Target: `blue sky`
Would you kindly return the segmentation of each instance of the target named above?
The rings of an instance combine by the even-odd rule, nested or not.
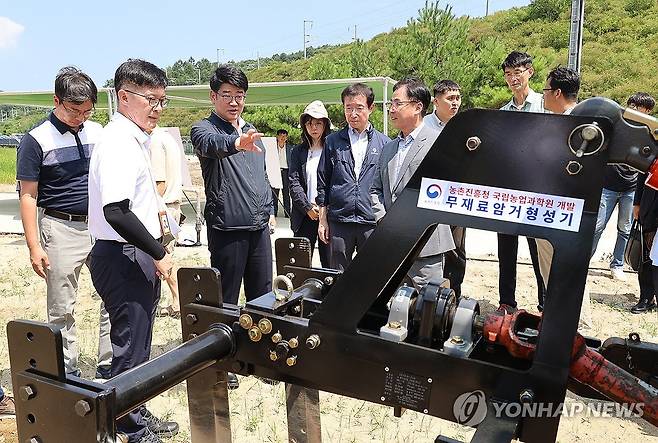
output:
[[[187,2],[163,0],[151,2],[116,0],[112,2],[69,0],[64,2],[27,0],[0,0],[0,91],[50,90],[56,73],[61,66],[74,65],[88,72],[99,86],[112,77],[117,66],[128,58],[143,58],[163,67],[173,64],[176,60],[190,58],[216,60],[218,47],[222,61],[243,59],[301,50],[303,45],[303,20],[312,20],[310,44],[315,46],[350,42],[356,25],[358,39],[368,39],[377,34],[405,24],[424,4],[426,0],[333,0],[329,2],[309,0],[304,2],[285,0],[271,1],[211,2],[206,0]],[[486,0],[450,0],[456,15],[484,16]],[[530,4],[530,0],[489,0],[489,12]]]

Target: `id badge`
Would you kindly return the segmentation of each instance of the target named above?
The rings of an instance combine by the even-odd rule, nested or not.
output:
[[[158,216],[162,234],[162,244],[166,246],[175,239],[174,235],[172,233],[168,218],[167,211],[159,211]]]

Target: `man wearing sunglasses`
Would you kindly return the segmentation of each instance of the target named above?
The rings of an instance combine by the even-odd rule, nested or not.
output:
[[[275,224],[273,198],[265,166],[264,146],[260,139],[263,134],[258,132],[253,125],[244,121],[242,117],[248,85],[247,77],[239,68],[221,64],[210,79],[210,98],[214,106],[210,116],[194,124],[191,130],[191,139],[201,166],[207,203],[205,210],[211,266],[220,271],[223,299],[226,303],[237,304],[243,279],[245,296],[248,302],[272,290],[272,259],[270,229]],[[238,387],[238,378],[229,372],[228,387],[233,389]]]
[[[97,87],[88,75],[73,67],[65,67],[57,74],[55,82],[54,108],[47,118],[22,138],[17,154],[17,179],[19,183],[20,209],[23,227],[33,269],[47,283],[47,309],[48,321],[61,329],[65,369],[68,374],[80,375],[74,311],[77,295],[80,270],[87,261],[92,244],[87,225],[88,201],[87,184],[90,153],[98,141],[102,128],[100,124],[86,120],[92,115],[97,98]],[[107,374],[112,356],[109,319],[102,303],[101,311],[98,365],[99,377]]]
[[[148,360],[150,356],[152,330],[160,294],[160,278],[170,276],[173,264],[171,255],[164,247],[173,233],[168,230],[176,222],[167,215],[164,203],[158,194],[150,164],[150,137],[167,102],[165,91],[167,81],[164,71],[147,61],[132,59],[120,65],[114,77],[118,111],[104,130],[102,136],[91,157],[89,172],[89,229],[96,241],[91,251],[90,266],[92,282],[107,306],[111,324],[111,339],[114,350],[110,376],[114,377]],[[128,437],[129,442],[160,443],[159,435],[171,436],[177,432],[179,426],[174,422],[164,422],[155,417],[142,406],[117,420],[117,430]]]
[[[531,56],[523,52],[513,51],[506,57],[501,66],[507,84],[513,95],[512,99],[500,109],[509,111],[532,112],[544,113],[544,107],[543,96],[530,88],[529,81],[534,73]],[[510,313],[516,310],[517,303],[515,298],[516,280],[516,271],[518,247],[518,236],[498,233],[499,280],[500,310]],[[546,291],[546,287],[540,271],[536,240],[527,237],[529,251],[535,274],[538,290],[538,305],[543,307],[543,301]]]

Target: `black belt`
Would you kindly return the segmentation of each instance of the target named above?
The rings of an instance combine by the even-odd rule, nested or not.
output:
[[[82,222],[87,223],[88,221],[88,215],[81,215],[71,214],[64,212],[52,209],[45,209],[44,214],[58,219],[70,221]]]

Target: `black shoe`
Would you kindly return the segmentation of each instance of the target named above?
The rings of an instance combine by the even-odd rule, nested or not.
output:
[[[111,366],[107,365],[103,365],[101,366],[97,366],[96,374],[95,375],[95,379],[103,379],[107,380],[111,378]]]
[[[278,384],[280,383],[279,380],[276,380],[264,377],[260,377],[256,376],[257,379],[263,383],[266,384],[273,386]]]
[[[237,377],[234,373],[228,371],[227,376],[227,387],[229,390],[233,390],[238,388],[239,386],[239,381]]]
[[[656,303],[652,301],[651,302],[647,300],[640,300],[636,305],[631,308],[631,312],[635,314],[639,314],[645,312],[651,311],[656,308]]]
[[[140,411],[147,425],[147,426],[149,432],[158,436],[168,437],[166,438],[172,437],[178,433],[179,427],[178,423],[171,421],[165,421],[159,418],[154,415],[144,407],[140,409]]]
[[[151,432],[147,429],[146,433],[143,435],[139,441],[139,443],[163,443],[159,436]]]

